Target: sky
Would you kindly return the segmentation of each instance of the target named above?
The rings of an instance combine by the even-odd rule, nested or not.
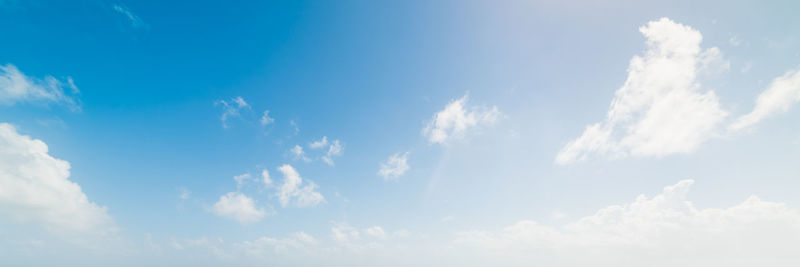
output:
[[[363,1],[85,1],[0,0],[0,265],[27,266],[800,266],[800,101],[800,19],[795,1]]]

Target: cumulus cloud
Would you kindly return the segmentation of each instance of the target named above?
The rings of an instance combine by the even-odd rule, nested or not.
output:
[[[604,121],[587,126],[583,134],[578,138],[568,143],[557,155],[556,163],[565,164],[586,159],[591,154],[608,155],[613,157],[638,156],[660,157],[672,154],[692,152],[701,144],[715,135],[715,129],[726,117],[728,113],[721,108],[717,97],[713,91],[703,89],[696,79],[698,72],[705,70],[711,72],[720,68],[725,69],[725,64],[712,64],[721,61],[721,52],[715,47],[704,50],[699,47],[703,37],[697,30],[665,18],[648,23],[638,30],[647,38],[647,49],[642,56],[637,55],[631,59],[626,82],[616,92]]]
[[[392,155],[384,162],[380,163],[380,168],[378,174],[383,177],[383,179],[387,181],[396,179],[405,173],[409,168],[407,161],[407,159],[409,152],[406,152],[402,154],[397,153]]]
[[[293,205],[300,207],[306,207],[315,206],[325,201],[323,195],[316,191],[318,187],[316,184],[310,181],[304,181],[296,170],[291,165],[285,164],[277,169],[283,174],[283,180],[276,194],[282,207]]]
[[[442,144],[452,139],[458,139],[462,138],[471,130],[476,129],[476,127],[481,126],[494,124],[501,114],[495,105],[490,108],[474,106],[467,110],[465,107],[469,95],[465,95],[461,98],[450,102],[445,108],[434,115],[432,119],[423,130],[423,135],[427,137],[430,143],[437,143]]]
[[[262,181],[265,187],[270,187],[273,185],[273,182],[268,171],[269,170],[264,169],[263,171],[262,169]]]
[[[237,185],[237,188],[241,188],[242,185],[248,180],[252,179],[251,175],[248,173],[244,173],[246,174],[237,175],[233,177]]]
[[[113,233],[115,228],[111,218],[106,212],[106,208],[91,202],[78,184],[69,180],[70,172],[70,164],[66,161],[52,157],[48,152],[48,147],[43,141],[19,134],[14,126],[6,123],[0,123],[0,215],[0,219],[7,218],[17,222],[39,224],[51,231],[62,233],[80,233],[105,234]]]
[[[730,130],[736,131],[751,127],[755,124],[766,118],[776,114],[788,111],[790,107],[800,101],[800,69],[786,72],[784,75],[776,78],[772,81],[768,88],[757,97],[754,109],[749,113],[738,118],[734,123],[729,126]]]
[[[12,105],[20,103],[48,104],[52,103],[55,104],[63,105],[74,111],[80,111],[80,106],[74,96],[80,92],[75,85],[71,77],[67,77],[66,80],[59,80],[52,76],[47,76],[43,79],[39,79],[27,76],[18,70],[17,67],[11,64],[0,66],[0,104],[5,105]]]
[[[256,207],[254,200],[239,192],[230,192],[219,197],[221,198],[213,205],[211,209],[214,214],[221,217],[235,220],[242,224],[253,223],[261,220],[266,214],[266,210]]]
[[[313,142],[309,144],[309,147],[313,149],[317,149],[322,148],[328,145],[328,141],[326,136],[323,136],[320,140],[316,141],[313,141]]]
[[[698,209],[685,198],[694,180],[683,180],[672,186],[665,187],[661,193],[651,198],[641,195],[632,202],[624,205],[613,205],[599,210],[593,215],[585,217],[561,227],[546,226],[533,221],[521,221],[499,232],[489,231],[469,231],[459,233],[454,244],[478,249],[479,253],[494,260],[502,260],[496,264],[511,266],[545,265],[550,266],[687,266],[751,266],[755,265],[788,266],[800,262],[793,245],[800,241],[800,214],[782,203],[764,201],[753,195],[738,205],[722,209]]]
[[[227,123],[228,119],[241,116],[240,111],[244,109],[250,109],[250,107],[245,101],[242,97],[238,96],[227,101],[225,100],[219,100],[215,102],[215,106],[221,106],[223,110],[223,114],[219,116],[222,123],[223,128],[227,128],[229,127]]]

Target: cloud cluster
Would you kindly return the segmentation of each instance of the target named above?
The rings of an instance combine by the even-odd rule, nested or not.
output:
[[[314,150],[320,150],[324,151],[318,159],[322,160],[322,161],[331,166],[335,165],[334,164],[333,158],[339,156],[343,154],[344,147],[340,140],[336,139],[329,143],[327,136],[323,136],[320,140],[314,141],[308,144],[308,148],[312,150],[312,155]],[[312,158],[308,157],[306,152],[303,147],[299,145],[295,145],[289,152],[292,154],[295,160],[302,160],[308,162],[312,161]],[[316,155],[320,155],[317,152]],[[314,156],[315,159],[318,157]]]
[[[65,81],[63,81],[51,76],[47,76],[42,80],[27,76],[18,70],[17,67],[11,64],[0,66],[0,104],[7,105],[13,105],[19,103],[50,104],[50,103],[63,105],[74,111],[80,111],[80,106],[74,96],[80,92],[75,85],[71,77],[67,77]]]
[[[431,120],[422,131],[423,135],[427,137],[430,143],[439,144],[443,144],[448,142],[448,140],[463,138],[469,131],[481,126],[494,124],[501,115],[496,106],[489,108],[478,106],[473,106],[468,111],[465,107],[468,98],[468,94],[459,99],[452,101],[442,110],[436,113]]]
[[[790,266],[800,261],[795,244],[800,241],[800,214],[782,203],[764,201],[753,195],[738,205],[722,209],[698,209],[685,197],[694,181],[685,179],[672,186],[665,187],[661,193],[651,198],[641,195],[633,202],[622,205],[613,205],[599,210],[593,215],[585,217],[561,227],[545,226],[533,221],[521,221],[499,232],[483,231],[460,232],[454,244],[474,249],[488,260],[502,260],[496,264],[508,266],[526,266],[535,265],[558,266],[740,266],[766,265],[773,266]]]
[[[48,152],[48,146],[41,140],[33,139],[28,136],[19,134],[14,126],[6,123],[0,123],[0,208],[1,218],[10,218],[17,222],[39,224],[49,230],[60,233],[87,233],[105,235],[115,232],[115,227],[110,216],[106,213],[106,208],[90,201],[78,184],[69,180],[70,172],[70,164],[63,160],[52,157]]]
[[[235,220],[242,224],[246,224],[256,222],[273,213],[270,206],[270,211],[258,207],[255,200],[241,192],[246,184],[253,185],[254,183],[260,185],[260,190],[275,190],[274,196],[277,197],[282,207],[292,206],[301,207],[312,207],[324,202],[325,200],[323,195],[317,191],[318,186],[314,183],[310,181],[305,181],[291,165],[286,164],[279,167],[278,169],[283,175],[283,179],[280,185],[276,186],[270,175],[269,171],[265,169],[262,170],[260,180],[249,173],[234,176],[233,178],[237,185],[237,192],[229,192],[224,195],[220,196],[219,200],[211,207],[210,211],[216,215],[221,217]]]
[[[665,18],[656,21],[652,21],[638,30],[647,38],[647,49],[642,56],[635,56],[631,59],[626,82],[616,93],[604,121],[588,126],[580,137],[568,143],[557,155],[555,163],[564,164],[582,160],[593,154],[623,157],[630,155],[659,157],[671,154],[692,152],[701,144],[714,135],[714,130],[729,114],[722,109],[714,92],[710,90],[704,91],[696,79],[700,69],[711,68],[709,62],[717,61],[721,54],[717,48],[701,49],[702,36],[697,30]]]

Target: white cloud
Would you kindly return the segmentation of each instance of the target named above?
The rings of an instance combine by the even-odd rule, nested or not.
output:
[[[248,173],[244,173],[246,174],[237,175],[232,178],[236,181],[237,187],[237,188],[241,188],[241,187],[246,181],[251,179],[252,178],[250,174]]]
[[[306,181],[305,183],[296,170],[292,166],[285,164],[277,169],[283,174],[284,179],[276,194],[283,208],[292,204],[299,207],[306,207],[315,206],[325,201],[323,195],[316,191],[318,186],[314,183],[310,181]]]
[[[115,229],[111,217],[106,213],[106,208],[89,201],[79,185],[69,180],[70,172],[70,164],[66,161],[55,158],[48,154],[48,146],[42,141],[19,134],[13,125],[0,122],[0,219],[11,219],[16,222],[40,224],[49,230],[60,233],[89,233],[103,235],[113,233]]]
[[[191,198],[191,191],[184,187],[180,187],[178,188],[179,194],[179,198],[182,200],[186,200],[190,198]]]
[[[296,145],[289,151],[294,155],[294,159],[297,160],[310,161],[310,160],[306,155],[303,149],[300,145]]]
[[[265,170],[262,170],[262,180],[263,184],[267,187],[271,187],[273,184],[273,182],[267,169],[263,169]]]
[[[19,103],[31,103],[46,104],[53,103],[63,105],[74,111],[80,111],[80,106],[72,96],[79,93],[78,89],[75,85],[71,77],[67,77],[65,82],[48,75],[42,80],[30,77],[19,71],[16,66],[9,64],[4,66],[0,66],[0,104],[7,105],[13,105]]]
[[[332,166],[334,163],[332,159],[335,156],[339,156],[341,155],[343,151],[343,147],[340,142],[339,140],[334,140],[329,147],[328,151],[326,153],[322,158],[323,161]]]
[[[676,23],[669,19],[663,18],[656,21],[652,21],[638,30],[647,38],[647,51],[641,56],[635,56],[631,59],[625,84],[617,91],[604,121],[587,126],[585,132],[578,138],[568,143],[557,155],[556,163],[565,164],[586,159],[590,154],[609,155],[613,157],[638,156],[649,156],[658,157],[679,153],[689,153],[715,134],[714,129],[727,116],[727,112],[722,109],[714,92],[710,91],[701,92],[701,86],[696,80],[699,71],[713,72],[712,65],[716,62],[720,63],[721,54],[717,48],[713,47],[704,51],[699,47],[703,36],[691,27]],[[721,63],[717,69],[726,69],[727,63]]]
[[[136,15],[132,12],[131,13],[130,9],[123,5],[117,4],[113,5],[113,9],[125,17],[134,28],[147,27],[147,24],[146,24]]]
[[[794,70],[786,72],[783,76],[774,79],[767,89],[760,94],[757,99],[753,111],[737,119],[734,123],[728,128],[735,131],[744,129],[752,126],[765,118],[779,113],[788,111],[791,106],[800,101],[800,70]]]
[[[221,217],[235,220],[242,224],[245,224],[259,221],[267,214],[264,210],[256,207],[254,200],[239,192],[230,192],[220,197],[219,201],[214,204],[211,209],[214,214]]]
[[[220,118],[223,128],[227,128],[229,127],[227,123],[228,119],[233,117],[237,117],[241,116],[240,111],[244,109],[250,109],[250,107],[245,101],[242,97],[238,96],[228,101],[223,100],[219,100],[215,102],[215,106],[217,105],[222,106],[223,112]]]
[[[384,180],[394,180],[405,173],[409,168],[407,161],[407,159],[409,152],[406,152],[402,154],[397,153],[392,155],[384,162],[380,163],[380,168],[378,174],[383,177]]]
[[[387,238],[388,236],[384,230],[379,226],[374,226],[364,230],[365,233],[369,236],[376,239],[382,240]]]
[[[274,118],[270,117],[269,114],[270,111],[269,110],[265,110],[260,120],[261,125],[264,126],[265,126],[275,122]]]
[[[501,114],[495,105],[490,109],[474,106],[469,111],[465,109],[465,105],[468,99],[468,94],[459,99],[452,101],[441,111],[436,114],[423,130],[423,135],[427,136],[430,143],[438,143],[442,144],[453,138],[458,139],[464,137],[470,129],[474,129],[479,126],[494,124]]]
[[[800,261],[795,246],[800,240],[800,214],[781,203],[764,201],[754,196],[737,205],[722,209],[697,209],[686,197],[693,180],[683,180],[672,186],[665,187],[661,193],[651,198],[642,195],[630,204],[614,205],[599,210],[593,215],[585,217],[561,227],[545,226],[533,221],[522,221],[499,232],[471,231],[460,233],[455,243],[463,246],[477,248],[477,252],[491,260],[501,260],[498,265],[513,266],[543,265],[548,266],[746,266],[790,266]]]
[[[313,142],[309,144],[309,147],[313,149],[317,149],[322,148],[328,145],[328,141],[326,136],[323,136],[320,140],[316,141]]]
[[[303,232],[297,232],[290,234],[284,238],[261,237],[253,241],[245,241],[235,245],[244,251],[246,255],[251,256],[264,257],[276,255],[286,255],[297,250],[307,249],[315,246],[319,243],[315,238],[308,234]]]
[[[360,235],[358,229],[349,225],[345,222],[335,222],[331,229],[331,238],[335,241],[339,243],[347,243],[356,241],[360,239]]]

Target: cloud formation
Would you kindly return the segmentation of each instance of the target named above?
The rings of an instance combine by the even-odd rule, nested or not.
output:
[[[66,161],[52,157],[48,152],[48,147],[43,141],[19,134],[14,126],[6,123],[0,123],[0,215],[0,219],[9,218],[16,222],[38,224],[53,232],[66,233],[99,234],[103,235],[112,233],[116,231],[111,218],[106,211],[108,209],[90,201],[78,184],[69,180],[70,172],[70,164]]]
[[[316,184],[310,181],[303,181],[299,174],[291,165],[285,164],[277,169],[283,174],[283,180],[276,193],[277,196],[282,207],[293,205],[299,207],[308,207],[315,206],[325,201],[323,195],[316,191],[318,187]]]
[[[380,168],[378,174],[386,181],[390,180],[394,180],[398,178],[406,172],[409,168],[407,161],[407,159],[409,152],[406,152],[402,154],[397,153],[392,155],[384,162],[380,163]]]
[[[80,105],[74,97],[80,92],[75,85],[71,77],[67,77],[66,80],[59,80],[52,76],[47,76],[43,79],[39,79],[27,76],[18,70],[17,67],[11,64],[7,64],[4,66],[0,66],[0,104],[5,105],[14,105],[19,103],[48,104],[56,104],[65,106],[73,111],[80,111]]]
[[[240,95],[227,101],[225,100],[219,100],[215,102],[215,106],[220,106],[223,108],[223,112],[220,116],[220,118],[223,128],[227,128],[229,127],[227,123],[228,119],[241,116],[240,110],[249,109],[251,108]]]
[[[123,5],[119,4],[116,4],[112,6],[114,10],[125,17],[128,21],[132,27],[136,28],[147,27],[147,24],[146,24],[136,15],[132,12],[131,13],[130,9]]]
[[[698,31],[688,26],[677,23],[667,18],[663,18],[649,23],[639,29],[646,38],[647,49],[644,54],[635,56],[631,59],[626,82],[616,93],[604,121],[588,125],[581,136],[567,144],[558,154],[555,161],[559,164],[566,164],[587,159],[591,155],[609,155],[614,158],[630,156],[643,156],[658,157],[675,154],[692,152],[701,144],[715,135],[715,129],[729,114],[721,108],[717,97],[713,91],[703,89],[696,79],[699,71],[704,70],[714,72],[714,62],[720,62],[721,52],[715,47],[703,50],[699,47],[703,37]]]
[[[800,214],[782,203],[764,201],[753,195],[738,205],[722,209],[698,209],[685,198],[694,180],[683,180],[674,185],[665,187],[661,193],[651,198],[641,195],[632,202],[624,205],[613,205],[599,210],[593,215],[585,217],[561,227],[544,226],[534,221],[521,221],[499,232],[483,231],[470,231],[459,233],[455,243],[460,246],[471,247],[488,260],[503,260],[497,264],[508,266],[544,265],[549,266],[679,266],[751,266],[755,265],[786,266],[800,262],[797,252],[793,245],[800,241]]]
[[[214,214],[221,217],[235,220],[242,224],[253,223],[261,220],[266,214],[264,210],[256,207],[254,200],[239,192],[230,192],[219,197],[221,198],[213,205],[211,209]]]
[[[459,99],[452,101],[441,111],[437,112],[423,130],[423,135],[427,137],[429,142],[435,144],[443,144],[453,139],[462,139],[469,131],[481,126],[494,124],[501,114],[495,105],[490,108],[479,106],[473,106],[468,111],[465,107],[469,95],[465,95]]]
[[[729,130],[737,131],[751,127],[762,120],[776,114],[788,111],[790,107],[800,101],[800,70],[793,70],[787,72],[782,76],[775,78],[771,83],[768,88],[761,93],[756,99],[754,109],[749,113],[738,118],[734,123],[729,126]]]

